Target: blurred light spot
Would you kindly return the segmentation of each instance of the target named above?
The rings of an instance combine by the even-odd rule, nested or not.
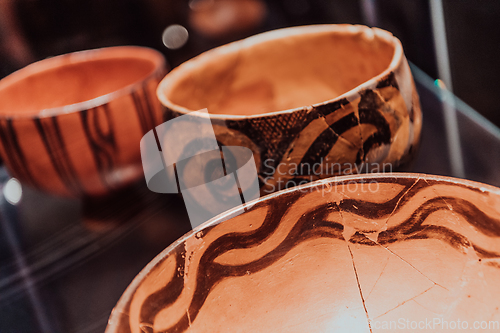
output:
[[[21,200],[22,196],[22,188],[20,183],[16,178],[12,178],[8,180],[3,189],[3,194],[5,198],[10,204],[15,205]]]
[[[180,48],[185,45],[188,39],[189,34],[186,28],[180,25],[175,24],[169,26],[165,29],[163,33],[162,40],[165,46],[170,49],[176,49]]]
[[[434,85],[442,89],[446,89],[446,86],[442,80],[438,79],[437,78],[434,82]]]

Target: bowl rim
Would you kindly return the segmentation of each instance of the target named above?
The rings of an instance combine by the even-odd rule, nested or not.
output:
[[[121,315],[125,314],[123,310],[131,299],[140,284],[149,273],[159,262],[165,258],[176,248],[188,239],[195,236],[199,232],[209,227],[217,225],[232,218],[244,213],[246,207],[270,200],[285,194],[311,188],[323,186],[327,184],[335,184],[352,180],[372,180],[392,178],[396,180],[401,179],[420,179],[442,181],[452,184],[457,183],[470,186],[483,192],[493,193],[500,196],[500,188],[487,184],[476,181],[448,176],[435,175],[422,173],[416,173],[397,172],[393,173],[378,173],[360,174],[339,176],[322,179],[309,183],[297,186],[272,193],[248,202],[245,206],[241,205],[222,213],[203,223],[185,234],[169,245],[151,260],[134,278],[121,296],[113,309],[109,318],[105,333],[115,333],[119,327]]]
[[[221,54],[235,53],[242,49],[257,44],[290,37],[291,36],[312,34],[329,32],[353,35],[362,34],[365,39],[373,39],[375,36],[394,46],[394,52],[390,63],[387,68],[377,75],[371,78],[350,90],[340,95],[328,100],[312,104],[289,109],[249,115],[239,115],[212,113],[199,115],[202,117],[208,117],[212,119],[235,120],[269,117],[310,109],[328,104],[345,98],[349,100],[356,98],[359,91],[375,87],[380,79],[384,78],[397,69],[401,65],[405,58],[402,45],[399,39],[388,31],[375,27],[371,28],[363,25],[341,24],[314,24],[283,28],[269,31],[258,34],[214,48],[186,61],[169,72],[162,80],[159,84],[156,91],[158,98],[163,105],[171,110],[184,114],[199,110],[191,110],[170,101],[164,92],[168,92],[171,88],[172,82],[176,82],[183,77],[193,68],[199,67],[198,63],[204,64]]]
[[[0,113],[0,119],[25,119],[44,118],[73,113],[93,108],[107,103],[112,100],[136,90],[146,82],[168,70],[168,64],[163,54],[157,50],[150,47],[126,45],[124,46],[111,46],[72,52],[59,55],[43,59],[32,63],[12,73],[0,80],[0,90],[4,88],[17,83],[33,75],[62,66],[84,63],[90,61],[112,59],[140,59],[148,61],[154,64],[153,70],[140,80],[127,85],[111,92],[85,101],[52,108],[49,108],[18,113]]]

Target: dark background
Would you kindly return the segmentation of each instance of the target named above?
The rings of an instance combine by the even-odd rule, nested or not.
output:
[[[162,51],[172,67],[210,48],[263,31],[288,26],[319,23],[347,23],[368,24],[372,23],[391,32],[401,39],[408,59],[436,79],[437,73],[434,51],[429,1],[423,0],[253,0],[265,4],[267,10],[261,21],[245,28],[234,26],[219,37],[208,37],[189,23],[194,1],[178,0],[0,0],[0,78],[36,60],[73,51],[107,46],[128,44],[148,46]],[[500,126],[500,114],[497,110],[497,91],[500,81],[500,46],[500,30],[497,25],[500,14],[500,0],[443,0],[454,93],[479,112]],[[180,24],[189,30],[189,40],[181,49],[169,50],[162,44],[162,31],[171,24]],[[364,2],[375,5],[376,22],[370,22],[362,8]],[[220,0],[197,0],[205,5],[225,2]]]

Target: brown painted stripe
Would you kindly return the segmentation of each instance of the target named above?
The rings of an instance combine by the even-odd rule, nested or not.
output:
[[[141,126],[144,135],[145,134],[150,130],[155,126],[151,126],[150,122],[147,115],[146,114],[143,109],[143,106],[141,102],[141,98],[140,97],[136,91],[135,91],[131,93],[131,96],[133,100],[136,112],[138,116]]]
[[[17,139],[17,134],[13,125],[12,119],[7,119],[5,125],[3,120],[0,123],[0,140],[5,144],[3,145],[9,161],[12,166],[13,172],[19,175],[20,180],[32,186],[37,187],[37,183],[34,176],[30,172],[27,165],[26,159]]]
[[[103,111],[104,116],[106,120],[108,131],[105,133],[102,129],[99,123],[99,117],[97,116],[98,112],[98,108],[96,108],[93,117],[93,121],[97,136],[97,139],[101,141],[110,146],[113,151],[117,149],[116,141],[114,135],[114,124],[111,117],[111,113],[109,109],[109,104],[105,104],[100,106]]]
[[[196,289],[188,311],[189,312],[191,321],[195,319],[211,289],[222,279],[228,276],[240,276],[246,274],[246,265],[229,267],[216,264],[214,261],[220,254],[235,248],[243,248],[264,242],[267,238],[269,234],[273,233],[278,227],[287,210],[291,209],[293,203],[301,197],[302,193],[292,193],[285,196],[291,204],[290,206],[284,205],[277,205],[271,206],[267,214],[261,227],[250,233],[234,233],[223,235],[210,244],[200,259],[196,281]],[[184,279],[174,279],[169,282],[176,282],[178,286],[169,283],[164,287],[148,296],[141,308],[141,319],[146,319],[149,321],[142,321],[152,326],[155,316],[165,307],[157,305],[163,304],[161,301],[167,298],[172,290],[176,290],[176,294],[180,295],[184,287]],[[175,325],[166,330],[166,332],[183,332],[188,328],[189,320],[185,314]],[[281,251],[284,253],[274,253],[261,259],[265,261],[260,269],[263,269],[271,264],[281,256],[284,256],[286,251]],[[263,204],[257,204],[251,209],[256,209]],[[169,300],[168,304],[172,304],[178,297],[173,300]],[[182,261],[178,267],[185,267]],[[149,309],[149,313],[145,312]]]
[[[306,169],[310,171],[309,174],[297,174],[297,176],[317,175],[316,170],[311,170],[315,163],[322,163],[324,159],[338,141],[339,135],[331,130],[331,126],[318,135],[314,141],[302,157],[299,164],[298,170],[302,170]]]
[[[182,248],[175,249],[175,253],[177,272],[171,280],[167,282],[163,288],[158,292],[149,295],[144,302],[140,312],[140,323],[150,323],[152,324],[159,308],[157,304],[161,304],[163,307],[167,307],[175,302],[175,301],[181,294],[184,288],[184,259],[186,255],[186,251]],[[142,329],[144,333],[154,333],[153,328],[146,325],[144,325]]]
[[[88,143],[102,183],[105,187],[110,188],[111,187],[105,176],[106,173],[111,172],[114,167],[114,163],[113,154],[108,150],[117,150],[116,141],[114,135],[114,126],[110,116],[108,106],[101,106],[101,107],[108,123],[109,131],[108,133],[103,133],[99,125],[99,119],[97,118],[98,108],[89,109],[80,112],[80,117],[87,142]],[[93,127],[96,133],[91,132]]]
[[[72,193],[77,195],[83,193],[83,188],[79,181],[75,170],[69,158],[64,141],[62,137],[57,119],[57,117],[52,117],[47,120],[43,120],[39,118],[34,119],[35,125],[45,147],[55,171],[67,189]]]
[[[147,84],[148,83],[144,84],[142,88],[143,94],[145,98],[146,109],[145,111],[149,119],[149,124],[150,128],[148,128],[148,131],[152,129],[153,127],[157,125],[156,123],[154,107],[153,106],[149,95],[148,93]]]
[[[57,117],[52,117],[52,124],[54,128],[58,150],[60,154],[61,160],[68,176],[68,177],[72,182],[75,189],[79,194],[83,193],[83,187],[80,181],[76,171],[70,157],[67,149],[66,144],[62,135]]]
[[[419,181],[415,182],[412,178],[405,180],[401,180],[402,184],[404,182],[404,188],[400,190],[400,192],[391,199],[382,203],[376,203],[362,200],[350,199],[345,199],[340,202],[339,205],[342,211],[355,214],[368,219],[379,219],[385,217],[389,217],[389,215],[397,212],[410,200],[418,193],[420,189],[427,184],[423,181]],[[376,182],[379,184],[384,184],[386,183],[391,184],[393,183],[382,180]]]

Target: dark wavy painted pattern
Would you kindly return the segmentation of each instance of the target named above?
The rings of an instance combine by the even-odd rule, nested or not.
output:
[[[77,176],[75,168],[72,161],[70,160],[66,144],[61,134],[61,131],[57,117],[49,117],[47,118],[35,118],[34,122],[37,130],[52,164],[57,174],[67,189],[72,193],[78,195],[82,193],[83,187]]]
[[[27,166],[25,154],[24,153],[20,146],[18,138],[18,134],[13,124],[12,119],[6,119],[0,121],[0,141],[4,143],[4,148],[8,157],[9,155],[12,166],[12,169],[19,174],[21,179],[25,179],[26,182],[30,185],[36,187],[37,185],[35,178],[30,172]]]
[[[402,180],[404,186],[397,195],[382,203],[376,203],[351,199],[344,200],[339,203],[327,203],[316,206],[298,219],[284,240],[264,256],[247,264],[232,266],[222,265],[214,262],[216,258],[231,250],[255,247],[262,243],[274,233],[280,224],[283,216],[294,207],[296,201],[306,195],[299,192],[285,194],[278,198],[279,202],[269,201],[258,204],[251,209],[257,209],[267,205],[268,212],[262,225],[254,231],[240,233],[236,232],[225,234],[210,244],[201,257],[196,274],[196,287],[188,310],[190,317],[186,314],[173,326],[161,332],[184,332],[189,326],[189,320],[194,321],[212,289],[226,277],[235,277],[254,273],[264,269],[279,260],[295,247],[306,240],[325,237],[343,239],[343,224],[326,220],[327,216],[333,212],[346,211],[368,219],[388,217],[408,204],[419,192],[434,185],[451,185],[447,182],[418,180]],[[438,239],[455,248],[474,246],[479,256],[500,258],[500,253],[494,253],[473,244],[463,235],[443,226],[423,225],[429,215],[440,210],[448,211],[452,209],[454,213],[461,216],[479,231],[488,237],[500,237],[500,219],[489,216],[468,200],[457,197],[435,195],[424,202],[412,212],[410,216],[398,225],[378,234],[378,244],[382,245],[414,239]],[[182,274],[178,274],[161,289],[148,296],[141,307],[140,322],[146,324],[142,329],[146,332],[154,332],[152,328],[155,316],[162,310],[173,304],[184,288]],[[349,242],[373,246],[377,244],[357,231]],[[177,267],[183,269],[185,259],[180,251],[175,252]],[[474,191],[481,192],[465,185],[452,185]],[[391,183],[390,178],[377,180],[380,183]],[[354,210],[353,205],[359,208]]]
[[[296,170],[311,170],[316,163],[321,163],[336,146],[343,134],[356,128],[366,127],[375,128],[375,132],[366,137],[360,137],[358,141],[349,143],[358,148],[356,159],[348,162],[359,166],[366,161],[370,153],[379,147],[393,144],[394,134],[388,121],[385,117],[389,117],[388,113],[383,111],[390,108],[389,104],[392,100],[384,100],[376,91],[389,87],[399,90],[395,75],[393,71],[378,83],[376,89],[367,89],[360,92],[360,99],[358,105],[349,113],[332,123],[328,123],[328,128],[317,132],[311,142],[303,134],[306,127],[314,122],[325,122],[327,116],[343,108],[348,107],[351,103],[346,98],[314,107],[310,110],[306,108],[284,115],[278,115],[246,119],[240,121],[230,120],[213,120],[213,123],[241,133],[252,141],[260,150],[261,165],[257,167],[263,179],[273,174],[279,164],[286,163],[285,154],[293,152],[289,148],[307,145],[304,153],[294,162],[300,166]],[[384,163],[391,163],[394,168],[403,165],[411,159],[416,148],[413,142],[407,142],[408,152],[397,161],[387,161],[384,156],[380,156]],[[292,183],[296,184],[302,180],[310,180],[311,174],[294,174]],[[168,108],[166,120],[180,116],[183,114]],[[313,172],[314,179],[332,176],[326,173],[319,175]],[[412,99],[412,108],[419,108],[418,104]],[[393,121],[399,125],[393,130],[398,130],[400,125],[395,117]],[[409,126],[414,127],[413,115]],[[404,109],[399,112],[406,113]],[[374,153],[378,156],[382,153]]]
[[[117,149],[114,127],[114,124],[107,104],[91,109],[82,111],[80,115],[83,128],[87,142],[91,150],[102,184],[109,188],[111,188],[106,179],[106,175],[112,172],[115,167],[115,163],[114,156]]]

